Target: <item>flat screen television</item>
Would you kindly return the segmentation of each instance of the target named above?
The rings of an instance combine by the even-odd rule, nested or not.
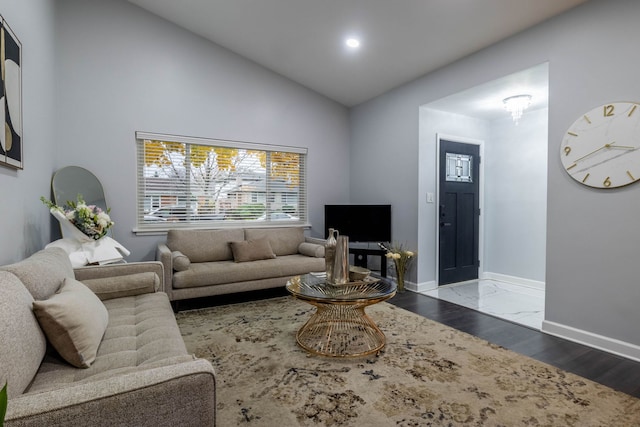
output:
[[[325,205],[325,235],[327,237],[329,228],[333,228],[339,230],[340,234],[349,236],[349,242],[391,242],[391,205],[377,205],[345,204],[343,205]]]

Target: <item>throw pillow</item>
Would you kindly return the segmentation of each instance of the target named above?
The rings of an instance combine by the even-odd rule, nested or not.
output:
[[[240,241],[236,242],[230,242],[231,248],[235,262],[243,262],[277,258],[276,257],[267,238],[260,239]]]
[[[176,271],[184,271],[189,269],[191,262],[189,258],[180,251],[172,251],[172,259],[173,269]]]
[[[323,258],[325,255],[325,250],[324,246],[317,244],[308,242],[304,242],[299,244],[298,251],[302,254],[311,257]]]
[[[61,287],[51,298],[41,301],[34,301],[33,306],[34,312],[40,325],[51,344],[66,361],[79,368],[88,368],[95,359],[101,341],[108,323],[108,313],[106,308],[97,296],[85,285],[74,279],[66,278]]]

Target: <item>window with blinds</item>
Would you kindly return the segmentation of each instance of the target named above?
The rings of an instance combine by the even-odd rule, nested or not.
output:
[[[150,231],[181,227],[234,227],[250,225],[280,225],[305,224],[307,219],[306,166],[307,150],[303,148],[279,146],[136,132],[138,172],[137,231]]]

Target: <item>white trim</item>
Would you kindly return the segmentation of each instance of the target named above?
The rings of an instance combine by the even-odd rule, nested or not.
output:
[[[410,291],[419,293],[438,288],[435,281],[425,282],[417,284],[411,281],[405,280],[405,289]],[[390,280],[397,281],[397,278],[393,275],[388,275],[386,278]]]
[[[478,257],[480,262],[479,275],[481,274],[482,270],[484,254],[484,222],[483,218],[484,212],[484,187],[485,183],[484,174],[484,144],[484,140],[475,139],[440,133],[436,133],[436,223],[435,256],[435,284],[439,283],[439,226],[440,214],[439,210],[440,202],[440,141],[445,140],[458,143],[475,145],[479,146],[480,163],[479,172],[479,207],[481,212],[479,220],[479,228]]]
[[[431,280],[431,281],[419,283],[415,285],[415,289],[410,289],[413,290],[419,293],[428,292],[426,291],[434,290],[438,288],[437,283],[435,280]]]
[[[545,282],[528,279],[514,276],[506,275],[498,273],[486,272],[482,272],[480,275],[480,279],[492,280],[509,283],[522,286],[541,290],[545,290]]]
[[[245,222],[241,223],[227,224],[224,221],[213,225],[205,225],[201,227],[195,226],[191,224],[181,227],[176,226],[174,222],[172,226],[145,229],[147,228],[133,227],[132,232],[137,235],[166,235],[169,230],[177,228],[191,230],[203,230],[222,229],[243,228],[241,229],[256,228],[262,229],[269,228],[282,228],[280,227],[311,229],[312,225],[308,222],[304,223],[291,223],[287,222],[279,223],[253,223]]]
[[[574,342],[598,349],[617,355],[636,361],[640,361],[640,346],[608,337],[596,334],[591,332],[578,329],[565,325],[546,320],[544,319],[541,330],[545,333]]]
[[[270,151],[282,151],[300,154],[308,154],[308,149],[303,147],[282,146],[278,145],[262,144],[239,141],[213,139],[209,138],[195,137],[174,135],[153,133],[148,132],[136,131],[136,140],[156,140],[183,143],[238,148],[249,150]]]

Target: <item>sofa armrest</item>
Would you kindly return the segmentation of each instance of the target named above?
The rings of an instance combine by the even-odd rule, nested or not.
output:
[[[104,278],[90,279],[86,279],[82,282],[102,300],[106,300],[111,299],[157,292],[159,290],[161,278],[155,272],[144,272],[120,276],[113,276]]]
[[[149,261],[147,262],[138,262],[118,264],[111,264],[79,267],[74,269],[75,278],[80,281],[130,275],[138,273],[153,272],[160,278],[159,290],[164,292],[165,288],[164,279],[165,275],[162,263],[155,261]]]
[[[215,398],[216,388],[215,375],[212,365],[204,359],[197,359],[190,362],[176,364],[115,376],[102,380],[86,382],[40,393],[27,394],[13,398],[9,402],[5,422],[5,427],[28,426],[87,426],[110,425],[165,426],[188,425],[215,426]]]
[[[323,248],[326,242],[325,239],[306,236],[305,237],[305,242],[311,243],[323,246]]]
[[[163,243],[159,243],[157,247],[156,254],[156,260],[162,263],[164,270],[164,280],[165,286],[169,292],[173,287],[172,286],[173,265],[172,252],[167,245]]]

